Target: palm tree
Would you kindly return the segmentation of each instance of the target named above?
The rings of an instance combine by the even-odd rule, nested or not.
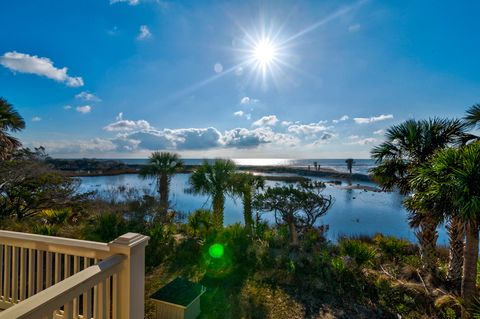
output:
[[[461,294],[467,306],[474,300],[476,292],[477,265],[479,248],[480,204],[480,185],[478,182],[480,179],[480,142],[476,142],[469,145],[456,149],[447,149],[440,152],[432,159],[430,165],[424,167],[418,170],[416,175],[413,179],[414,183],[421,183],[426,186],[423,192],[424,196],[428,196],[433,200],[440,200],[447,192],[453,201],[452,204],[455,208],[452,213],[452,216],[459,219],[464,224],[466,232],[466,239],[463,258],[463,270],[461,286]]]
[[[441,188],[434,196],[429,192],[430,182],[425,177],[428,173],[431,179],[435,177],[438,182],[442,176],[436,175],[431,169],[430,161],[421,166],[416,167],[412,170],[410,184],[417,191],[403,202],[407,209],[412,213],[410,217],[410,223],[415,224],[421,222],[422,218],[422,214],[435,214],[435,218],[442,222],[447,222],[446,228],[449,236],[449,258],[447,278],[451,289],[456,293],[460,291],[461,283],[463,260],[463,251],[464,247],[465,231],[462,220],[458,216],[456,208],[453,204],[452,191],[446,187]]]
[[[480,125],[480,104],[475,104],[477,105],[474,105],[467,110],[467,114],[464,119],[469,124],[473,126]]]
[[[21,142],[17,139],[9,135],[8,132],[17,132],[25,128],[25,123],[23,119],[18,112],[14,110],[12,105],[5,99],[0,97],[0,160],[4,160],[9,158],[13,151],[17,148],[21,146]]]
[[[205,160],[192,174],[190,178],[191,187],[189,191],[195,194],[201,194],[208,195],[212,197],[213,214],[212,218],[214,227],[218,229],[223,227],[225,195],[234,195],[233,186],[233,179],[236,169],[235,163],[230,160],[218,159],[211,165]]]
[[[352,170],[354,162],[354,160],[350,158],[345,161],[347,165],[347,169],[349,170],[350,175],[352,174]]]
[[[265,186],[265,180],[260,176],[256,176],[250,173],[236,173],[233,178],[233,184],[235,193],[242,197],[245,227],[250,233],[252,228],[253,223],[252,204],[253,196],[256,190]]]
[[[376,160],[377,166],[372,171],[374,178],[385,190],[399,189],[402,194],[414,193],[415,189],[411,187],[409,180],[412,169],[426,162],[439,150],[453,144],[460,144],[466,133],[467,125],[458,119],[448,119],[434,118],[427,120],[408,120],[400,124],[392,126],[385,133],[386,141],[374,148],[371,152],[372,157]],[[416,226],[423,267],[427,273],[431,273],[435,268],[436,253],[435,249],[438,236],[437,227],[439,222],[438,215],[428,212],[418,212],[414,211],[412,215],[412,226]]]
[[[144,178],[150,178],[152,177],[157,179],[157,186],[160,197],[160,206],[162,211],[163,217],[166,217],[166,213],[169,207],[169,192],[171,177],[183,167],[183,163],[178,154],[166,152],[153,152],[149,158],[148,164],[141,169],[139,175]]]

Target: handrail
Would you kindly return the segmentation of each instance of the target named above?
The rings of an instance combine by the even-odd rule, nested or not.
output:
[[[22,233],[10,231],[0,230],[0,242],[9,241],[13,246],[32,249],[63,253],[67,250],[69,252],[73,252],[77,253],[81,251],[81,254],[76,254],[77,256],[81,256],[93,258],[103,258],[111,255],[109,247],[107,243],[103,243],[90,241],[73,239],[61,237],[54,237],[50,236],[26,233]]]
[[[119,272],[122,262],[127,258],[122,255],[114,255],[97,264],[89,267],[42,291],[36,294],[22,302],[11,307],[0,313],[0,319],[14,318],[23,319],[34,319],[49,315],[86,291],[90,289],[103,280]]]

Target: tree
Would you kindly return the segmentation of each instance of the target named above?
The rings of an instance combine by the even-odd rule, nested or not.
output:
[[[354,160],[350,158],[345,161],[347,165],[347,169],[349,170],[350,175],[352,174],[352,170],[354,162]]]
[[[428,162],[413,169],[410,176],[412,187],[416,192],[404,200],[404,204],[408,210],[412,213],[410,217],[410,223],[415,225],[421,222],[422,218],[422,214],[436,214],[435,218],[441,222],[447,222],[446,228],[449,236],[449,260],[447,277],[451,289],[456,292],[460,291],[462,273],[465,232],[464,226],[457,213],[456,207],[453,204],[456,198],[452,198],[453,192],[445,186],[438,190],[434,195],[429,191],[430,183],[430,179],[436,178],[438,183],[445,176],[439,175],[435,175],[435,172],[431,170],[431,164]],[[425,174],[430,174],[426,180]]]
[[[216,159],[214,163],[210,164],[205,160],[192,174],[190,178],[190,183],[191,187],[189,191],[195,194],[199,194],[208,195],[212,197],[213,214],[212,219],[214,227],[218,229],[223,227],[224,213],[224,205],[226,195],[234,195],[233,182],[233,177],[236,170],[236,166],[234,162],[230,160]]]
[[[464,119],[469,124],[473,126],[480,125],[480,104],[475,104],[477,105],[474,105],[467,110],[467,114]]]
[[[253,197],[256,190],[264,187],[265,181],[261,176],[256,176],[250,173],[236,173],[233,177],[234,192],[242,198],[243,208],[245,227],[250,234],[253,223],[252,204]]]
[[[420,184],[425,188],[420,196],[428,197],[432,200],[441,200],[447,192],[455,209],[450,212],[452,216],[459,218],[464,224],[466,231],[466,239],[463,260],[463,270],[461,288],[461,294],[467,306],[473,301],[476,291],[477,264],[479,251],[480,201],[480,150],[480,142],[475,142],[457,149],[453,148],[442,150],[432,158],[430,164],[418,169],[413,180],[413,184]]]
[[[19,219],[34,215],[46,209],[61,209],[71,207],[82,202],[89,194],[78,194],[79,181],[49,168],[48,166],[41,162],[21,160],[8,160],[0,163],[0,207],[1,217],[8,217],[15,216]]]
[[[254,205],[255,209],[267,212],[274,212],[275,216],[275,220],[277,224],[285,224],[288,226],[291,240],[291,244],[294,248],[299,246],[299,235],[305,231],[312,228],[317,220],[326,213],[333,203],[332,197],[322,195],[321,191],[325,188],[325,184],[320,182],[302,182],[295,187],[291,185],[279,187],[268,187],[265,192],[255,196]]]
[[[400,124],[392,126],[385,133],[386,141],[374,148],[371,152],[372,157],[376,160],[377,166],[372,171],[375,180],[386,190],[399,189],[402,194],[408,194],[414,192],[409,181],[412,169],[426,162],[439,150],[451,145],[461,143],[466,134],[467,126],[464,122],[456,119],[448,119],[434,118],[427,120],[408,120]],[[416,226],[418,230],[416,235],[419,241],[420,251],[424,269],[427,273],[431,273],[435,267],[436,256],[437,226],[439,222],[438,215],[430,212],[418,212],[417,215],[415,211],[410,215],[414,217],[412,226]]]
[[[21,142],[17,139],[13,137],[8,133],[12,132],[17,132],[25,128],[25,123],[23,119],[18,112],[14,110],[12,105],[5,99],[0,97],[0,160],[5,160],[11,157],[12,152],[21,146]]]
[[[162,217],[166,219],[166,214],[169,207],[169,189],[172,176],[180,170],[183,166],[183,161],[180,159],[178,154],[165,152],[153,152],[149,158],[147,165],[140,170],[140,175],[144,178],[157,178],[157,187],[160,198],[160,207],[162,211]]]

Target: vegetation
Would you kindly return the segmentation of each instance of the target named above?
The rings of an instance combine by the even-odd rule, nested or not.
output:
[[[21,146],[21,142],[17,139],[11,136],[9,132],[17,132],[25,128],[25,123],[23,119],[18,112],[14,110],[12,105],[5,99],[0,97],[0,160],[4,160],[9,159],[15,150]]]
[[[213,226],[218,229],[223,227],[224,221],[224,205],[226,195],[234,195],[233,181],[233,177],[235,174],[236,166],[232,160],[217,159],[213,164],[209,164],[207,160],[193,172],[190,178],[191,192],[197,194],[206,194],[212,197],[213,215]]]
[[[79,193],[78,180],[56,170],[59,166],[88,164],[89,160],[80,163],[50,159],[42,147],[33,149],[21,148],[21,143],[9,134],[24,128],[25,124],[20,116],[6,100],[0,98],[0,228],[11,230],[108,242],[127,232],[137,232],[151,236],[146,251],[146,296],[179,275],[208,287],[202,298],[202,318],[478,318],[480,314],[477,287],[480,282],[478,266],[480,219],[480,141],[468,131],[479,123],[478,105],[471,107],[463,120],[438,119],[406,121],[387,130],[385,142],[371,151],[378,165],[373,171],[375,179],[387,190],[398,189],[405,196],[405,205],[411,212],[410,225],[418,230],[418,246],[405,240],[382,235],[341,238],[333,242],[326,240],[327,227],[318,225],[318,219],[328,213],[335,200],[323,194],[325,184],[302,179],[291,183],[266,187],[263,178],[239,171],[231,160],[206,161],[191,174],[189,191],[195,194],[205,194],[211,196],[212,208],[195,210],[187,217],[181,212],[172,210],[168,203],[170,178],[183,166],[177,154],[153,152],[149,164],[141,172],[143,176],[157,179],[157,192],[120,187],[103,196],[92,193]],[[244,210],[244,224],[223,225],[225,196],[241,199]],[[447,223],[450,240],[448,248],[438,247],[436,228],[441,223]],[[264,221],[261,214],[273,214],[276,222],[271,225]],[[147,300],[147,318],[153,318],[153,305]]]
[[[409,181],[413,169],[418,166],[429,161],[436,151],[461,143],[466,132],[467,125],[459,120],[454,120],[436,118],[428,120],[409,120],[388,129],[385,134],[387,140],[372,150],[372,157],[377,161],[377,167],[373,168],[374,179],[386,189],[390,190],[396,187],[404,194],[410,194],[417,191]],[[412,214],[410,219],[412,226],[418,228],[417,235],[425,273],[434,273],[436,260],[435,247],[438,236],[437,229],[440,220],[435,212],[428,212],[411,209]],[[411,204],[408,208],[414,208]]]
[[[352,171],[354,162],[354,160],[350,158],[345,161],[347,165],[347,168],[350,174],[351,175],[352,175]]]
[[[162,211],[162,217],[165,221],[167,211],[169,207],[169,192],[171,177],[183,167],[183,161],[180,159],[178,154],[163,152],[153,152],[148,161],[148,165],[144,166],[140,171],[140,176],[147,178],[152,177],[157,179],[157,187],[160,197],[160,207]]]

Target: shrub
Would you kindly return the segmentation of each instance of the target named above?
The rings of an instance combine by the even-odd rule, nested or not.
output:
[[[348,239],[349,240],[344,240],[340,242],[340,249],[342,254],[351,257],[355,262],[358,267],[362,267],[368,265],[372,265],[375,257],[376,253],[375,249],[369,245],[361,241]]]
[[[374,241],[378,246],[383,254],[389,259],[397,263],[404,255],[408,253],[408,249],[411,244],[405,240],[379,234],[374,237]]]
[[[150,238],[149,242],[146,248],[146,263],[147,267],[154,267],[159,265],[164,259],[173,249],[174,240],[173,239],[171,230],[168,226],[161,223],[157,223],[149,230],[148,235]]]
[[[91,220],[89,225],[84,229],[84,236],[86,239],[105,242],[108,242],[115,239],[121,235],[127,232],[126,222],[121,215],[114,213],[107,213],[98,215]]]

